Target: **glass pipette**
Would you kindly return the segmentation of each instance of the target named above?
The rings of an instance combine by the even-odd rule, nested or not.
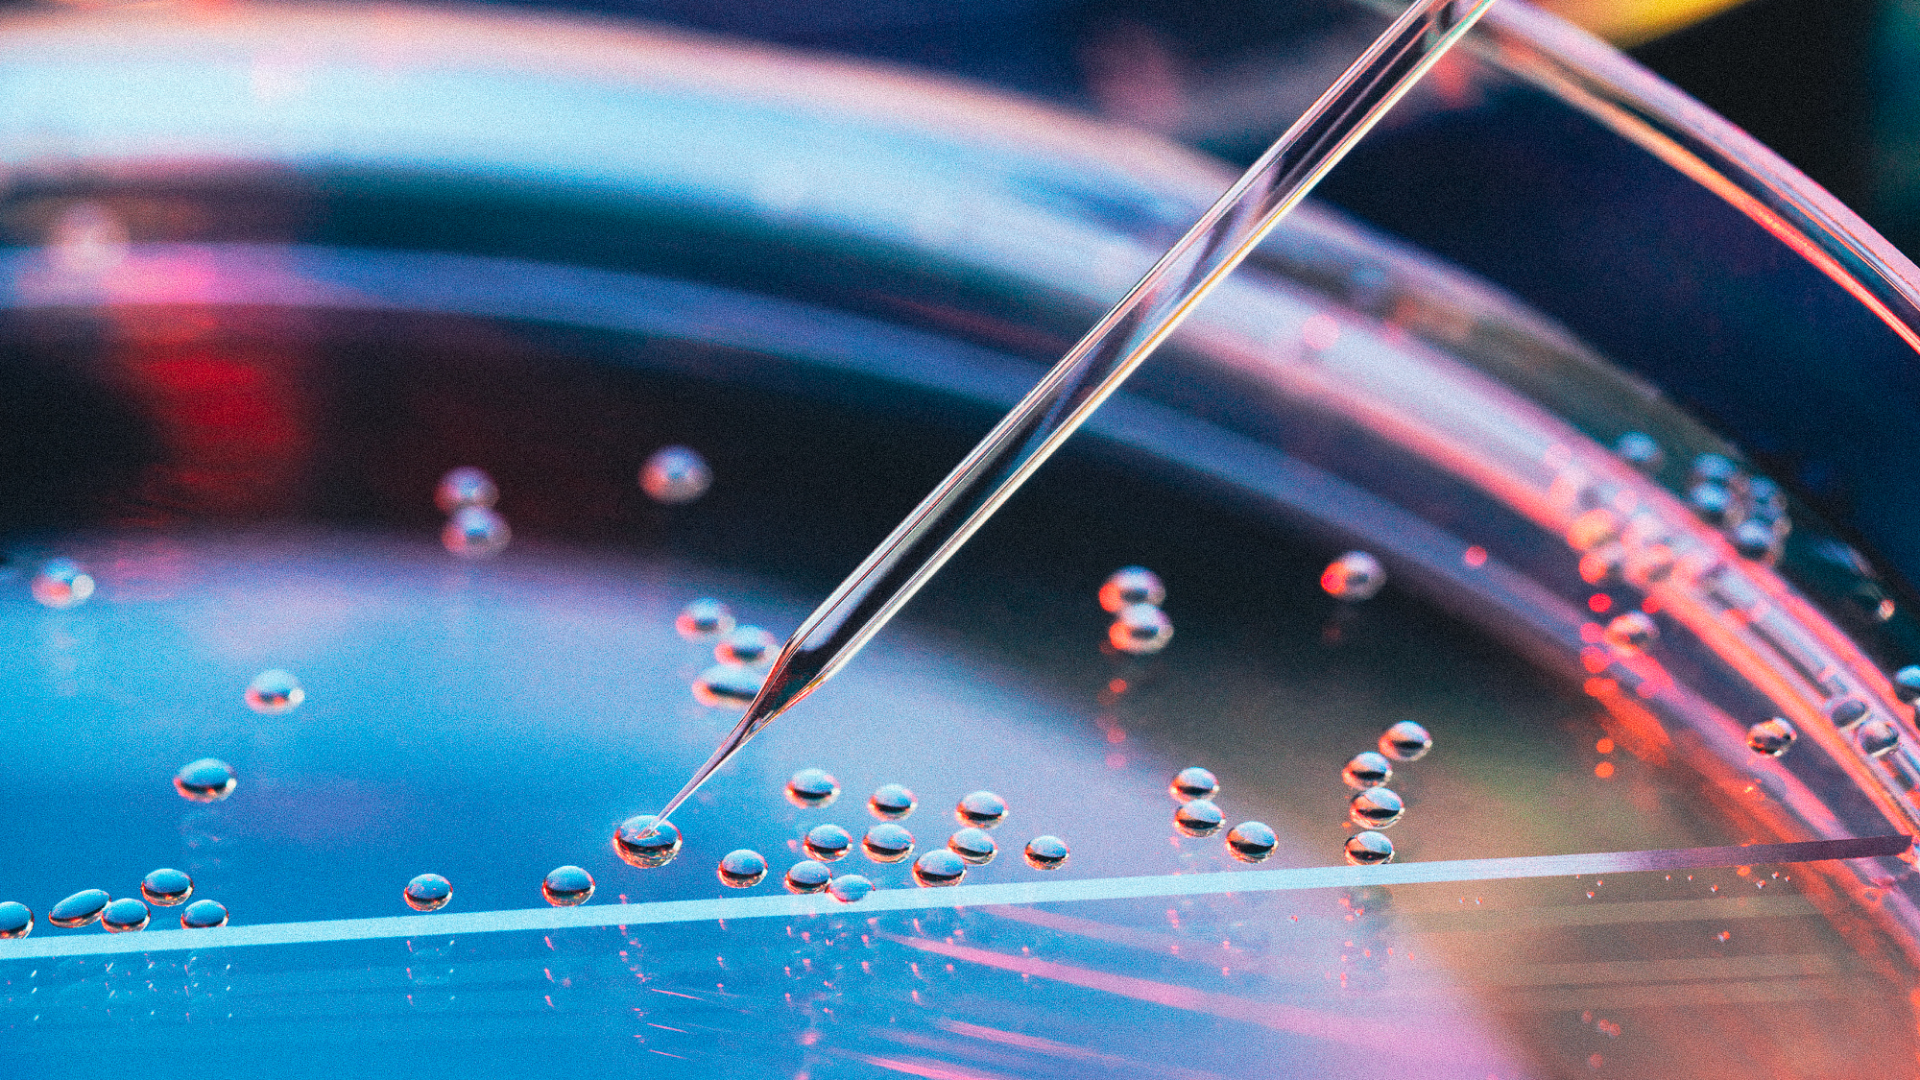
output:
[[[847,663],[1124,381],[1213,289],[1482,15],[1494,0],[1420,0],[1401,15],[1152,267],[1147,273],[789,637],[744,715],[711,756],[655,817],[662,822],[770,722],[802,699]]]

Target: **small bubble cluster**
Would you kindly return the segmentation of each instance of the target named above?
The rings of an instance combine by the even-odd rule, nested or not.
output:
[[[542,881],[541,890],[546,901],[553,906],[576,906],[586,903],[591,897],[595,889],[595,882],[589,872],[577,866],[563,865],[549,872]]]
[[[428,912],[437,910],[449,904],[452,894],[450,882],[440,874],[426,873],[415,877],[403,888],[403,901],[415,911]]]
[[[614,845],[616,852],[623,861],[638,868],[658,868],[672,861],[682,848],[682,837],[677,827],[670,821],[661,821],[652,815],[638,815],[624,821],[615,832]]]
[[[189,763],[181,768],[174,778],[174,786],[182,797],[194,802],[211,802],[223,799],[230,795],[237,785],[237,779],[231,766],[215,758],[203,758]]]
[[[719,861],[716,871],[719,880],[728,887],[742,889],[758,885],[765,877],[768,871],[768,861],[758,852],[748,849],[738,849],[728,853]]]
[[[728,634],[736,625],[735,618],[726,604],[717,600],[702,598],[690,602],[676,618],[675,629],[683,639],[690,641],[701,641],[710,640]]]
[[[882,820],[900,820],[910,816],[917,806],[917,797],[911,790],[897,783],[890,783],[877,788],[866,803],[871,814]]]
[[[1330,596],[1343,601],[1358,602],[1370,599],[1379,593],[1386,583],[1386,572],[1379,560],[1369,553],[1361,551],[1350,551],[1333,560],[1324,570],[1320,579],[1321,588]]]
[[[142,879],[140,891],[144,899],[156,906],[169,907],[185,903],[193,894],[194,882],[190,875],[182,871],[169,868],[161,868],[151,872]]]
[[[840,792],[838,782],[831,774],[816,768],[807,768],[797,772],[788,780],[785,790],[786,798],[798,807],[811,809],[828,806],[836,800]]]
[[[34,599],[47,608],[67,609],[85,602],[95,591],[95,580],[77,563],[70,559],[56,558],[42,564],[31,581],[30,588]]]
[[[1342,769],[1342,781],[1351,790],[1347,810],[1348,821],[1363,830],[1348,838],[1343,849],[1346,861],[1354,865],[1370,865],[1389,861],[1393,856],[1393,844],[1381,831],[1399,822],[1405,813],[1404,799],[1385,785],[1394,778],[1394,763],[1409,763],[1425,757],[1433,747],[1433,735],[1420,723],[1408,720],[1392,724],[1377,740],[1377,751],[1364,751],[1351,758]]]
[[[285,670],[271,669],[260,673],[249,684],[244,693],[244,700],[250,709],[263,715],[278,715],[291,711],[304,701],[305,693],[297,678]]]
[[[1159,577],[1145,567],[1129,566],[1114,572],[1101,587],[1098,598],[1102,608],[1114,616],[1108,635],[1109,644],[1118,651],[1134,655],[1157,653],[1167,645],[1173,634],[1173,624],[1161,608],[1166,596],[1166,590]]]
[[[639,487],[654,501],[667,505],[682,505],[699,499],[710,488],[713,477],[710,467],[702,456],[688,447],[675,445],[659,449],[644,462],[639,474]]]
[[[1780,716],[1750,726],[1747,736],[1747,744],[1754,752],[1770,757],[1779,757],[1785,754],[1797,738],[1797,732],[1789,721]]]

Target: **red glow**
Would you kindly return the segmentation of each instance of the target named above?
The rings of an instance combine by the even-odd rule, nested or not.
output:
[[[1463,555],[1463,563],[1470,568],[1478,568],[1484,565],[1489,557],[1486,551],[1483,547],[1476,545],[1467,548]]]
[[[1600,614],[1605,613],[1611,609],[1613,602],[1609,595],[1602,593],[1597,593],[1590,596],[1588,606],[1593,613]]]

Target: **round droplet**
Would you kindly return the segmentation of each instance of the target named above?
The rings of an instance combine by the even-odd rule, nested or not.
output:
[[[839,795],[840,789],[836,779],[825,771],[815,768],[808,768],[795,773],[788,782],[785,789],[788,800],[797,806],[804,808],[820,808],[830,805]]]
[[[880,823],[868,829],[862,840],[863,850],[872,861],[883,863],[896,863],[905,859],[912,853],[915,842],[910,832],[900,825],[889,823]]]
[[[1892,677],[1893,690],[1900,701],[1912,704],[1920,700],[1920,666],[1909,665],[1896,671]]]
[[[1754,513],[1765,518],[1776,518],[1785,515],[1788,509],[1785,494],[1777,482],[1763,476],[1754,476],[1749,479],[1747,485],[1747,497]]]
[[[183,929],[211,929],[225,926],[229,918],[229,913],[226,907],[218,901],[203,898],[188,905],[182,911],[180,922]]]
[[[124,897],[112,900],[102,909],[99,916],[104,929],[111,933],[126,933],[144,930],[150,922],[151,912],[147,904],[138,898]]]
[[[1355,755],[1342,769],[1342,779],[1350,788],[1359,789],[1379,787],[1392,779],[1392,763],[1384,754],[1372,751],[1366,751]]]
[[[143,878],[140,887],[141,894],[151,904],[164,907],[176,906],[185,902],[191,897],[194,889],[194,882],[188,874],[177,869],[161,868],[151,872]]]
[[[1115,649],[1129,654],[1140,655],[1158,652],[1168,644],[1173,634],[1172,622],[1159,607],[1148,604],[1134,604],[1120,610],[1109,630],[1109,640]]]
[[[1126,607],[1138,604],[1158,606],[1165,602],[1166,591],[1160,578],[1147,568],[1129,565],[1115,572],[1103,584],[1099,593],[1099,602],[1104,610],[1116,614]]]
[[[794,864],[787,872],[784,879],[785,888],[790,892],[798,894],[813,894],[827,890],[832,879],[831,870],[821,862],[810,860],[804,860]]]
[[[682,844],[682,837],[677,827],[671,821],[661,822],[652,815],[638,815],[623,822],[614,835],[614,846],[621,859],[631,865],[642,868],[655,868],[666,865],[678,854]]]
[[[86,601],[95,591],[95,580],[71,559],[54,559],[42,564],[31,582],[32,594],[38,602],[47,607],[57,609],[70,608]]]
[[[1708,483],[1722,485],[1728,485],[1738,477],[1740,469],[1732,460],[1721,454],[1708,452],[1697,456],[1690,465],[1689,480],[1695,483]]]
[[[811,829],[802,840],[803,847],[810,857],[821,862],[834,862],[843,858],[850,852],[852,845],[851,835],[845,829],[833,824],[824,824]]]
[[[1404,803],[1397,794],[1387,787],[1373,787],[1356,792],[1351,798],[1349,816],[1355,824],[1368,829],[1386,829],[1399,821],[1404,812]]]
[[[1194,766],[1181,770],[1170,782],[1169,793],[1177,801],[1184,802],[1199,799],[1210,799],[1217,795],[1220,787],[1216,776],[1205,768]]]
[[[541,890],[546,901],[553,906],[576,906],[586,903],[591,897],[595,889],[594,878],[585,870],[575,865],[563,865],[549,872],[542,881]]]
[[[1752,751],[1771,757],[1781,757],[1797,738],[1797,731],[1786,718],[1776,717],[1753,725],[1748,730],[1747,742]]]
[[[237,779],[232,768],[224,762],[214,758],[203,758],[183,766],[174,779],[174,786],[183,797],[195,802],[209,802],[221,800],[230,795],[237,785]]]
[[[1709,524],[1717,526],[1728,524],[1734,516],[1735,504],[1734,496],[1727,487],[1717,483],[1701,482],[1692,486],[1686,493],[1686,501],[1700,519]]]
[[[1433,739],[1429,732],[1419,723],[1412,721],[1403,721],[1393,725],[1383,733],[1378,742],[1380,752],[1392,760],[1403,762],[1416,761],[1423,757],[1432,749]]]
[[[1650,475],[1658,471],[1664,461],[1664,451],[1652,437],[1642,432],[1631,431],[1622,435],[1615,444],[1615,452],[1623,460],[1641,472]]]
[[[768,863],[764,856],[750,849],[738,849],[728,853],[719,861],[716,872],[722,883],[731,888],[748,888],[759,884],[765,877],[768,871]]]
[[[1007,803],[1000,797],[991,791],[975,791],[962,797],[955,809],[956,818],[963,824],[988,829],[995,828],[1004,821],[1008,812]]]
[[[827,887],[830,894],[837,900],[843,903],[854,903],[863,899],[874,890],[873,883],[865,877],[857,874],[848,874],[833,878]]]
[[[878,788],[870,797],[867,804],[871,814],[883,820],[900,820],[910,815],[917,806],[917,798],[911,790],[897,783],[889,783]]]
[[[30,908],[17,901],[0,902],[0,939],[15,939],[27,937],[32,931],[35,920],[34,914]]]
[[[1327,566],[1320,578],[1321,588],[1329,595],[1337,599],[1353,602],[1364,601],[1376,595],[1386,583],[1386,572],[1381,563],[1372,555],[1362,551],[1352,551],[1342,555]]]
[[[1776,560],[1779,554],[1776,534],[1770,522],[1756,519],[1742,522],[1729,533],[1729,540],[1740,555],[1748,560],[1770,563]]]
[[[296,678],[288,672],[280,669],[270,669],[259,674],[249,684],[244,695],[245,702],[255,712],[266,715],[277,715],[289,712],[304,701],[304,690]]]
[[[956,885],[965,877],[967,864],[957,853],[944,848],[928,850],[915,861],[912,872],[917,883],[924,887],[938,887]]]
[[[1070,852],[1067,844],[1057,836],[1043,835],[1031,839],[1024,848],[1023,855],[1028,865],[1036,869],[1045,870],[1057,869],[1067,862]]]
[[[740,709],[746,708],[758,694],[766,676],[763,671],[732,664],[719,664],[704,671],[692,685],[693,696],[701,704],[709,707]]]
[[[441,535],[443,546],[452,554],[467,558],[483,558],[495,555],[507,546],[511,538],[511,531],[505,519],[492,509],[478,506],[468,506],[455,511],[443,529]]]
[[[968,827],[951,834],[946,847],[970,865],[984,865],[992,862],[997,853],[997,845],[989,833],[980,828]]]
[[[691,641],[708,640],[728,633],[735,627],[735,619],[728,606],[719,601],[710,599],[697,599],[688,604],[676,618],[676,631],[685,639]]]
[[[102,911],[111,902],[111,897],[104,890],[88,889],[71,895],[57,903],[48,913],[48,921],[51,925],[62,928],[75,928],[87,925],[99,917]]]
[[[780,643],[771,633],[759,627],[748,625],[736,628],[723,637],[715,649],[716,659],[722,663],[752,667],[770,664],[776,655]]]
[[[1610,646],[1622,652],[1640,652],[1652,646],[1659,639],[1659,630],[1653,620],[1643,612],[1632,611],[1617,616],[1609,622],[1604,632],[1605,639]]]
[[[658,451],[648,458],[639,474],[640,487],[655,501],[670,505],[685,504],[700,498],[710,487],[713,478],[709,466],[698,453],[684,446],[669,446]]]
[[[498,500],[498,489],[491,477],[480,468],[468,466],[453,469],[442,477],[435,491],[435,504],[443,513],[450,514],[467,507],[491,508]]]
[[[1578,567],[1582,580],[1591,585],[1599,586],[1620,580],[1626,574],[1627,552],[1619,543],[1608,543],[1595,548],[1583,554]]]
[[[1246,863],[1258,863],[1268,858],[1277,845],[1276,835],[1270,827],[1260,822],[1245,822],[1236,826],[1227,833],[1226,842],[1230,855],[1237,860]]]
[[[1881,757],[1894,750],[1900,740],[1899,730],[1889,721],[1879,718],[1874,718],[1861,723],[1854,730],[1854,737],[1861,751],[1871,757]]]
[[[1870,711],[1866,703],[1858,698],[1850,697],[1842,697],[1828,707],[1828,717],[1836,726],[1843,727],[1853,724],[1867,717]]]
[[[403,889],[403,898],[407,905],[415,910],[425,912],[437,910],[449,903],[452,893],[450,882],[444,877],[437,874],[427,873],[416,876]]]
[[[1188,837],[1204,837],[1214,835],[1224,823],[1223,813],[1211,800],[1197,799],[1182,804],[1175,812],[1174,823],[1177,831]]]
[[[1344,846],[1344,856],[1347,862],[1353,865],[1375,865],[1391,861],[1394,855],[1394,844],[1385,834],[1370,830],[1360,832],[1347,839]]]

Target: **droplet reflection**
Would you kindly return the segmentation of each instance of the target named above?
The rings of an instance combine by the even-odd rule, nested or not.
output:
[[[987,829],[995,828],[1007,818],[1008,808],[1004,800],[995,793],[988,791],[975,791],[962,797],[955,809],[956,818],[963,824]]]
[[[145,902],[137,898],[124,897],[110,901],[101,911],[99,916],[103,928],[112,933],[126,933],[144,930],[151,920],[151,911]]]
[[[621,859],[631,865],[642,868],[656,868],[666,865],[679,853],[682,845],[682,837],[677,827],[670,821],[662,822],[652,815],[638,815],[624,821],[615,832],[614,847]]]
[[[183,797],[195,802],[212,802],[226,798],[237,787],[237,779],[231,766],[217,759],[203,758],[183,766],[174,779],[174,786]]]
[[[1182,804],[1176,811],[1174,817],[1175,828],[1183,835],[1197,838],[1211,836],[1221,828],[1225,819],[1220,809],[1211,800],[1197,799]]]
[[[1026,845],[1023,854],[1025,861],[1033,868],[1043,870],[1055,870],[1066,864],[1070,855],[1070,850],[1067,844],[1057,836],[1043,835],[1034,838]]]
[[[716,873],[722,883],[730,888],[748,888],[759,884],[765,877],[768,871],[768,861],[758,852],[748,849],[737,849],[723,856],[717,867]]]
[[[15,939],[27,937],[33,929],[35,918],[31,909],[25,905],[14,901],[0,902],[0,939]]]
[[[957,853],[944,848],[928,850],[915,861],[912,872],[917,883],[924,887],[939,887],[957,885],[965,876],[967,864]]]
[[[818,808],[830,805],[839,795],[840,789],[836,779],[831,774],[816,768],[808,768],[796,772],[787,783],[785,790],[787,798],[795,805],[804,808]]]
[[[265,715],[277,715],[289,712],[304,701],[304,690],[298,680],[289,672],[279,669],[270,669],[259,674],[249,683],[244,696],[245,702],[253,711]]]
[[[148,873],[140,884],[140,892],[148,902],[157,906],[167,907],[182,904],[190,898],[194,889],[193,879],[186,873],[177,869],[161,868]]]
[[[180,921],[183,929],[211,929],[225,926],[229,919],[228,909],[220,902],[209,899],[202,899],[189,904],[183,909]]]
[[[880,863],[897,863],[908,857],[913,851],[915,842],[911,833],[903,827],[887,821],[869,828],[862,840],[862,848],[871,860]]]
[[[576,906],[586,903],[591,897],[595,889],[594,879],[587,871],[577,866],[563,865],[549,872],[542,881],[542,893],[547,902],[554,906]]]
[[[949,837],[946,847],[970,865],[985,865],[993,861],[997,853],[997,846],[990,833],[982,829],[969,827],[957,831]]]
[[[417,911],[427,912],[437,910],[449,903],[452,893],[450,882],[443,876],[431,873],[415,876],[403,889],[403,899],[407,905]]]
[[[1259,863],[1268,858],[1277,845],[1277,839],[1273,830],[1262,822],[1243,822],[1229,831],[1226,840],[1229,853],[1236,860],[1247,863]]]

